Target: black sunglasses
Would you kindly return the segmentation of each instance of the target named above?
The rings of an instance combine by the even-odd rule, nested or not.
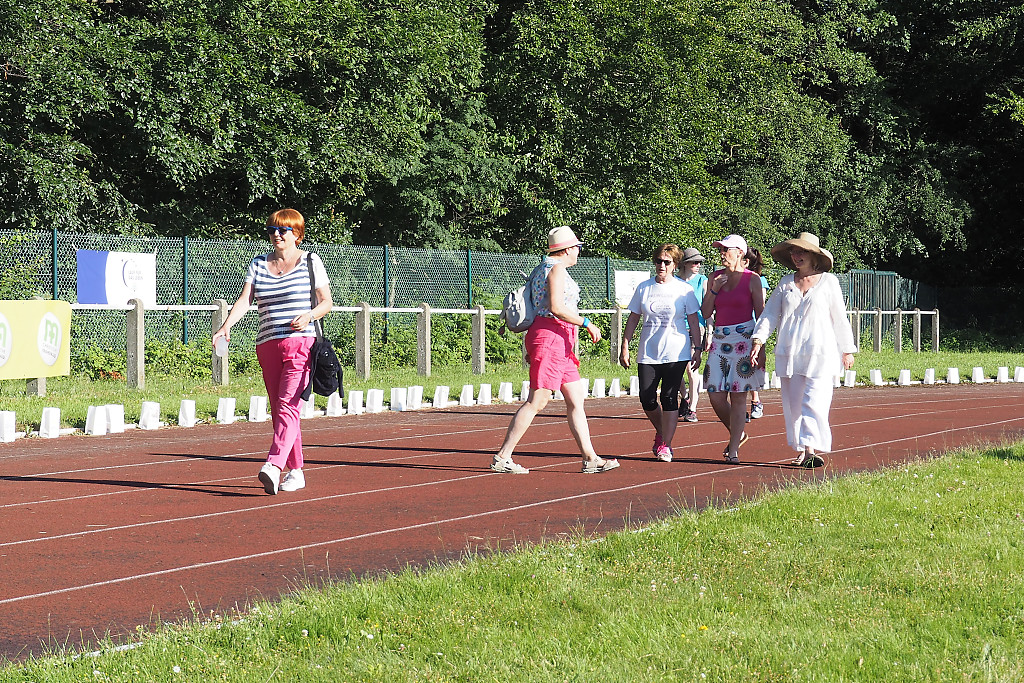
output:
[[[276,233],[283,236],[285,233],[294,231],[292,227],[278,226],[267,226],[266,230],[268,234]]]
[[[653,260],[654,265],[663,265],[668,266],[674,264],[674,260],[658,259]]]

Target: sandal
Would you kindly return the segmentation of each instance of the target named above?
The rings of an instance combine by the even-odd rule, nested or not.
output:
[[[739,464],[738,455],[730,458],[729,452],[729,448],[728,443],[726,447],[723,451],[723,456],[727,462],[734,464]],[[744,431],[739,442],[738,448],[741,447],[749,440],[749,436]]]
[[[529,473],[529,469],[525,468],[509,459],[507,460],[497,460],[492,462],[490,466],[491,470],[498,473],[525,474]]]
[[[598,460],[586,461],[583,463],[582,472],[587,474],[600,473],[606,472],[619,467],[620,463],[614,459],[596,459]]]
[[[801,452],[798,457],[791,461],[791,465],[798,467],[809,467],[809,464],[813,459],[811,455],[805,452]]]

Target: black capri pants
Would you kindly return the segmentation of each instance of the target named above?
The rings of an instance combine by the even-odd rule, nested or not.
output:
[[[657,396],[659,381],[661,385],[660,402],[663,411],[679,411],[679,394],[688,360],[661,364],[638,364],[639,388],[639,394],[641,405],[645,411],[654,411],[657,407]]]

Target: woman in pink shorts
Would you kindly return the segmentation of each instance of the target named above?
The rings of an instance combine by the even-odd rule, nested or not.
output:
[[[525,345],[530,363],[530,393],[528,399],[517,411],[509,425],[505,438],[491,465],[492,470],[502,473],[527,474],[528,469],[512,461],[512,453],[538,413],[544,409],[556,390],[560,389],[566,401],[569,428],[583,456],[582,472],[587,473],[607,472],[620,466],[617,460],[599,458],[594,450],[584,409],[585,385],[578,372],[579,362],[573,351],[579,327],[585,329],[594,343],[601,340],[601,330],[578,311],[580,288],[565,270],[577,263],[582,243],[567,225],[550,230],[548,237],[548,256],[530,275],[530,291],[536,317],[525,337]]]

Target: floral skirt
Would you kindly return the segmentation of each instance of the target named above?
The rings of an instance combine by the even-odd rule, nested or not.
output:
[[[764,370],[754,366],[750,359],[751,347],[751,337],[755,320],[739,324],[716,327],[703,375],[704,385],[708,392],[724,391],[729,392],[741,392],[764,389]]]

